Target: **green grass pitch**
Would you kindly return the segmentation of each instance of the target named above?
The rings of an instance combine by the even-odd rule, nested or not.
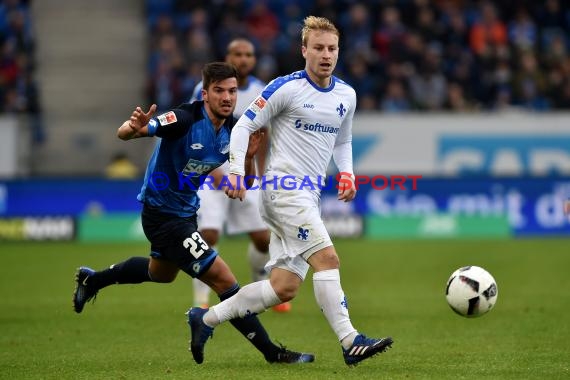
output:
[[[314,300],[310,273],[289,314],[263,313],[261,318],[273,339],[291,348],[316,353],[316,361],[312,364],[292,366],[267,364],[259,353],[228,324],[218,327],[207,346],[205,364],[196,365],[187,349],[189,334],[184,314],[191,302],[191,280],[182,273],[174,283],[112,286],[100,292],[95,303],[88,305],[80,316],[72,312],[71,301],[75,267],[86,265],[99,269],[134,255],[147,255],[148,246],[143,244],[13,243],[0,243],[0,379],[387,379],[569,379],[570,373],[570,239],[529,239],[525,240],[465,241],[440,240],[428,241],[387,241],[337,240],[336,246],[341,258],[341,275],[353,325],[370,336],[393,336],[395,343],[393,349],[350,369],[343,362],[340,347]],[[479,265],[490,271],[498,282],[499,295],[497,305],[489,314],[477,319],[466,319],[454,314],[445,302],[444,291],[446,280],[453,270],[463,265]],[[245,257],[247,241],[243,239],[225,239],[220,246],[221,255],[231,264],[242,285],[249,282]]]

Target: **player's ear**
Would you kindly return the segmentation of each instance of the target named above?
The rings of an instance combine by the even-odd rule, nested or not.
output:
[[[306,57],[306,53],[307,49],[306,46],[302,45],[301,48],[302,55],[305,59]]]
[[[204,101],[205,102],[209,101],[208,100],[207,92],[203,87],[201,91],[202,98]]]

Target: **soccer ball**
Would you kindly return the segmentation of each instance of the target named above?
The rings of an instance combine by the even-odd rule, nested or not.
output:
[[[473,266],[467,266],[458,269],[452,273],[447,283],[446,290],[446,298],[449,305],[457,314],[469,318],[478,317],[488,312],[495,305],[498,294],[498,289],[495,280],[491,274],[481,267]]]

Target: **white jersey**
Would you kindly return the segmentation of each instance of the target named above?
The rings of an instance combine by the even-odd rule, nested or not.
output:
[[[312,184],[320,184],[325,176],[332,155],[340,172],[353,173],[352,160],[352,121],[356,106],[356,94],[353,88],[341,80],[333,76],[329,88],[320,88],[311,81],[305,70],[275,79],[267,85],[261,95],[254,100],[234,127],[231,135],[230,152],[230,173],[244,175],[244,164],[248,143],[249,134],[266,125],[271,125],[271,148],[266,176],[271,177],[295,176],[297,182],[310,180]]]
[[[250,104],[263,90],[266,84],[254,76],[248,76],[248,82],[247,87],[242,88],[238,88],[237,99],[236,106],[234,110],[234,117],[237,119],[242,116],[242,115]],[[194,89],[190,103],[196,100],[202,100],[202,95],[201,91],[203,87],[203,83],[201,80]]]

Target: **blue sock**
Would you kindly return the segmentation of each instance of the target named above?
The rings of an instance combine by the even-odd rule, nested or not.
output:
[[[148,268],[150,259],[146,257],[131,257],[125,261],[111,266],[107,269],[100,271],[89,277],[87,281],[88,285],[100,289],[113,284],[135,284],[145,282],[152,281],[148,273]]]
[[[244,336],[263,354],[266,360],[271,362],[275,361],[280,350],[280,348],[271,341],[266,331],[257,316],[254,314],[243,318],[237,318],[230,320],[230,323]],[[219,295],[220,300],[222,301],[231,297],[237,293],[241,287],[236,283],[233,287]]]

